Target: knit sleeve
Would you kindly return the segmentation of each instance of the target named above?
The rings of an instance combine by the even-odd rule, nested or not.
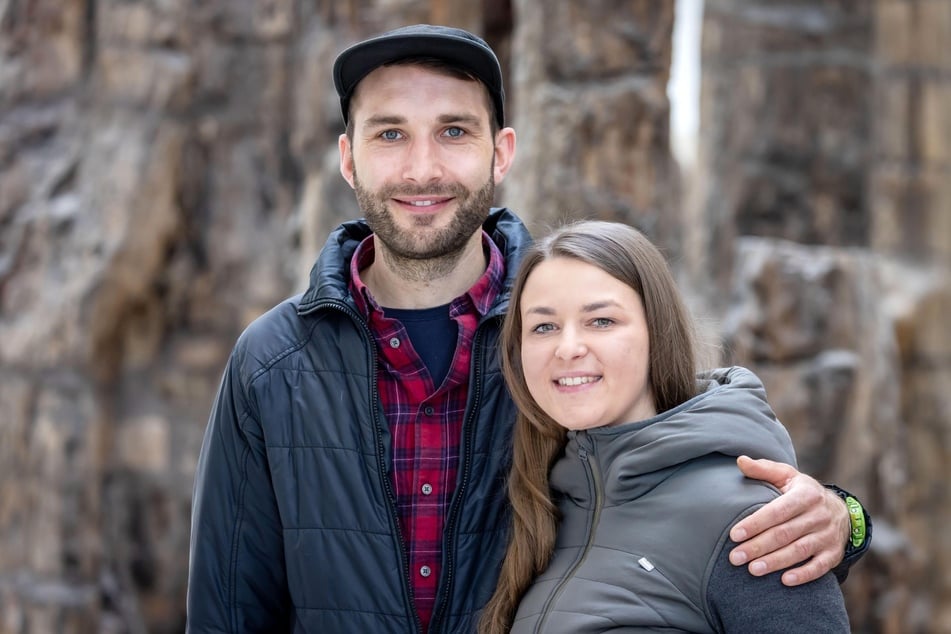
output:
[[[733,566],[727,556],[736,543],[727,541],[718,554],[708,583],[706,595],[708,614],[713,628],[718,632],[749,632],[785,634],[789,632],[832,633],[849,633],[850,627],[843,596],[834,575],[830,572],[810,583],[792,587],[784,586],[781,581],[781,571],[757,578],[748,572],[747,566]]]

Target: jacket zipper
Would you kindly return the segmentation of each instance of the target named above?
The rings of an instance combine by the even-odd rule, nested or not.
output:
[[[402,580],[404,592],[408,599],[408,612],[414,625],[414,631],[420,633],[422,629],[422,622],[415,608],[412,589],[409,580],[411,574],[405,541],[396,510],[396,497],[387,474],[385,450],[383,442],[380,421],[385,419],[381,410],[378,386],[376,378],[378,371],[378,355],[371,330],[363,318],[345,303],[335,300],[325,300],[324,304],[340,310],[352,318],[361,328],[366,336],[371,357],[370,391],[371,405],[374,411],[374,428],[377,450],[378,469],[382,486],[389,502],[389,516],[391,527],[397,536],[397,543],[399,548],[403,574]]]
[[[462,498],[466,490],[470,475],[473,438],[475,425],[474,421],[481,402],[482,383],[483,351],[481,344],[483,329],[478,327],[472,343],[473,356],[470,389],[472,393],[471,406],[467,411],[464,427],[465,434],[463,439],[464,445],[463,460],[460,465],[462,472],[460,483],[454,497],[454,502],[448,514],[444,550],[446,562],[444,590],[437,600],[439,610],[433,614],[430,624],[429,632],[438,632],[450,596],[454,578],[454,568],[455,538]]]
[[[578,434],[579,449],[578,454],[580,460],[584,463],[594,490],[594,507],[591,515],[587,537],[583,550],[550,595],[545,604],[534,631],[538,634],[544,631],[544,626],[558,598],[564,590],[568,582],[579,568],[585,561],[593,545],[594,538],[602,510],[604,497],[596,451],[593,447],[591,453],[580,443],[583,439],[586,443],[588,439],[587,432],[581,430]]]

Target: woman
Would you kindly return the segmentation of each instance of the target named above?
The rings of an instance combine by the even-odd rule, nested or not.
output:
[[[728,562],[730,527],[779,494],[765,483],[744,479],[734,463],[740,454],[796,464],[790,438],[767,404],[763,387],[753,373],[739,367],[708,372],[697,379],[692,323],[663,255],[641,233],[624,224],[589,221],[565,226],[537,243],[522,261],[503,333],[503,371],[519,410],[509,488],[514,520],[499,583],[481,618],[480,633],[522,632],[569,633],[638,631],[749,632],[849,632],[843,597],[833,575],[793,588],[782,586],[779,572],[756,578]]]

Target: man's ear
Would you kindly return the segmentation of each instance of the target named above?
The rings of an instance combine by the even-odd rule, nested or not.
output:
[[[340,171],[343,177],[353,189],[354,187],[354,170],[352,148],[349,138],[345,132],[338,137],[338,144],[340,163]]]
[[[514,129],[510,127],[500,129],[496,134],[495,141],[494,179],[496,184],[501,183],[511,166],[515,156],[516,148],[516,135]]]

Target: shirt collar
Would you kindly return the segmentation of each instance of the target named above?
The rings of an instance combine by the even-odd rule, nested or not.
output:
[[[461,300],[468,299],[480,316],[484,316],[490,309],[501,290],[504,282],[505,264],[501,251],[488,234],[482,230],[482,245],[488,256],[488,264],[485,271],[467,292],[453,300],[450,310],[454,315]],[[357,308],[364,316],[369,317],[372,312],[382,312],[381,308],[360,276],[359,271],[369,266],[375,260],[375,248],[374,235],[371,234],[362,240],[351,259],[350,268],[350,291]]]

